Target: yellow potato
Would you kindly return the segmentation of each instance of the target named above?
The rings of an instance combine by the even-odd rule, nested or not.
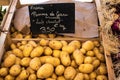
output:
[[[69,66],[71,63],[70,57],[68,53],[64,51],[61,51],[60,56],[61,63],[65,66]]]
[[[81,42],[76,40],[71,41],[68,45],[75,46],[75,49],[79,49],[81,46]]]
[[[34,48],[30,54],[30,55],[32,58],[36,57],[40,57],[43,53],[44,52],[44,48],[40,46],[36,46],[38,47]]]
[[[23,38],[25,39],[29,39],[33,37],[31,35],[27,35]]]
[[[84,63],[86,64],[89,63],[87,64],[91,64],[93,61],[92,57],[88,57],[90,56],[86,57],[85,56]]]
[[[83,73],[77,73],[77,74],[74,79],[75,80],[84,80],[84,76]]]
[[[20,47],[22,45],[21,42],[17,42],[16,45],[18,47]]]
[[[88,74],[84,74],[84,80],[90,80],[90,78]]]
[[[91,64],[81,64],[79,67],[79,71],[83,73],[87,73],[85,74],[90,73],[94,70],[94,66]]]
[[[25,67],[28,67],[31,60],[31,58],[29,57],[25,57],[21,59],[20,64]]]
[[[13,65],[10,69],[9,71],[10,75],[15,76],[17,76],[21,71],[21,66],[19,65]]]
[[[19,79],[17,80],[24,80],[28,79],[29,75],[29,72],[26,70],[22,70],[20,74],[18,76]]]
[[[3,55],[3,59],[6,59],[11,53],[12,55],[12,51],[8,51],[4,53],[6,54]]]
[[[60,65],[60,61],[59,58],[53,57],[48,57],[45,62],[45,63],[49,63],[53,65],[53,66],[57,66]]]
[[[8,75],[3,79],[8,80],[15,80],[15,77],[11,76],[12,75]]]
[[[22,41],[21,42],[22,45],[26,45],[27,43],[28,42],[24,40]]]
[[[13,54],[20,58],[23,58],[23,53],[20,49],[16,48],[12,50]]]
[[[70,66],[66,68],[64,72],[64,75],[65,79],[69,80],[73,80],[76,74],[76,70],[72,67]]]
[[[99,66],[96,71],[98,73],[96,74],[103,75],[107,74],[107,70],[106,66]]]
[[[59,76],[58,75],[57,80],[66,80],[64,76]]]
[[[41,64],[44,64],[45,63],[47,58],[51,57],[53,56],[41,56],[40,59]]]
[[[39,34],[38,36],[41,38],[48,38],[47,34]]]
[[[47,80],[55,80],[57,79],[49,78],[44,79]]]
[[[10,46],[11,50],[12,49],[18,48],[17,47],[13,42]]]
[[[55,38],[56,36],[56,34],[48,34],[48,37],[51,38]]]
[[[41,65],[40,59],[37,57],[33,58],[30,62],[29,65],[32,69],[37,71]]]
[[[61,40],[61,42],[63,46],[67,46],[68,44],[68,42],[64,40]]]
[[[23,51],[25,46],[26,45],[22,45],[18,47],[19,49]]]
[[[28,78],[28,80],[36,80],[37,79],[36,74],[30,74]]]
[[[86,53],[86,50],[83,48],[81,48],[80,51],[83,55],[84,54]]]
[[[62,51],[58,50],[53,50],[53,55],[54,57],[58,57],[59,59],[60,55],[60,52]]]
[[[30,74],[34,74],[35,72],[31,67],[27,67],[27,69],[26,69]]]
[[[24,38],[22,37],[24,36],[20,33],[18,33],[15,37],[15,38],[20,39]]]
[[[52,51],[53,52],[51,48],[49,47],[45,47],[44,53],[47,57],[48,56],[52,55]]]
[[[41,46],[47,46],[49,42],[49,41],[45,39],[41,39],[39,43]]]
[[[100,45],[99,41],[96,40],[94,41],[93,42],[95,46],[95,47],[99,47]]]
[[[8,73],[8,68],[3,67],[1,68],[0,69],[0,76],[5,77]]]
[[[35,41],[29,41],[28,44],[30,44],[34,47],[37,47],[37,45]]]
[[[71,66],[75,68],[79,67],[78,66],[75,61],[76,60],[72,60],[71,62]]]
[[[86,55],[92,57],[94,57],[95,53],[92,51],[87,51]]]
[[[33,50],[33,46],[30,44],[26,44],[24,47],[23,51],[23,55],[26,57],[30,56],[31,51]]]
[[[64,73],[65,67],[62,65],[58,65],[57,67],[56,65],[55,72],[57,75],[62,75]]]
[[[62,51],[65,51],[69,53],[70,54],[72,54],[75,50],[75,46],[67,45],[68,46],[63,46],[62,49]]]
[[[50,77],[53,73],[54,69],[53,65],[48,63],[44,64],[37,70],[37,77],[42,79]]]
[[[98,75],[96,79],[97,80],[108,80],[106,76],[104,75]]]
[[[14,63],[15,65],[16,60],[16,56],[14,54],[10,54],[4,61],[3,63],[5,67],[11,67]]]
[[[89,74],[89,76],[91,80],[96,78],[97,75],[96,72],[93,72]]]
[[[53,49],[61,49],[62,47],[62,43],[59,41],[55,40],[51,40],[50,42],[49,40],[49,47],[51,47]]]
[[[51,77],[54,79],[57,79],[57,76],[54,72]]]
[[[93,61],[92,64],[94,67],[95,68],[96,68],[100,65],[100,61],[97,59]]]
[[[77,64],[78,65],[82,64],[84,61],[84,55],[79,51],[81,50],[76,49],[73,53],[73,57],[75,60],[75,61]]]
[[[82,48],[83,48],[87,51],[92,50],[94,47],[94,43],[91,41],[87,41],[83,43]]]
[[[16,57],[16,61],[15,64],[20,65],[21,59],[22,58]]]

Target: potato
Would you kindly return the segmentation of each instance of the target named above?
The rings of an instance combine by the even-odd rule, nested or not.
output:
[[[68,45],[68,42],[64,40],[61,40],[61,42],[63,46],[63,47]]]
[[[37,70],[37,77],[42,79],[50,77],[53,73],[54,69],[53,65],[48,63],[44,64]]]
[[[27,35],[23,38],[25,39],[29,39],[33,37],[31,35]]]
[[[95,68],[96,68],[100,65],[100,61],[97,59],[93,61],[92,64],[94,67]]]
[[[49,47],[45,47],[44,53],[47,57],[48,56],[52,55],[52,51],[53,52],[51,48]]]
[[[35,72],[31,67],[27,67],[26,71],[27,69],[27,73],[28,71],[30,74],[34,74]]]
[[[20,74],[18,76],[19,79],[18,80],[22,79],[20,80],[26,80],[29,76],[29,72],[26,70],[22,70]]]
[[[14,63],[15,65],[16,60],[16,56],[14,54],[10,54],[4,61],[3,63],[5,67],[11,67]]]
[[[90,56],[86,57],[85,56],[84,63],[86,64],[89,63],[87,64],[91,64],[93,61],[92,57],[88,57]]]
[[[92,57],[94,57],[95,53],[92,51],[87,51],[86,55]]]
[[[26,45],[27,43],[27,41],[23,41],[25,40],[21,41],[22,46],[23,45]]]
[[[65,66],[69,66],[71,63],[70,57],[68,53],[64,51],[61,51],[60,56],[61,63]]]
[[[82,48],[83,48],[87,51],[92,50],[94,47],[94,43],[91,41],[87,41],[83,43]]]
[[[71,41],[68,45],[75,46],[75,49],[79,49],[81,46],[81,45],[80,41],[75,40]]]
[[[59,76],[58,75],[57,80],[66,80],[64,76]]]
[[[97,80],[108,80],[106,76],[104,75],[98,75],[96,79]]]
[[[19,65],[13,65],[10,69],[9,71],[10,75],[15,76],[17,76],[21,71],[21,66]]]
[[[76,60],[72,60],[71,62],[71,66],[75,68],[79,67],[78,66],[75,61]]]
[[[83,48],[81,48],[80,51],[83,55],[84,54],[86,53],[86,50]]]
[[[8,75],[3,79],[8,80],[14,80],[16,78],[10,75]]]
[[[85,74],[90,73],[94,70],[94,66],[91,64],[81,64],[79,67],[79,71],[83,73],[87,73]]]
[[[75,60],[75,61],[77,64],[78,65],[82,64],[84,61],[84,55],[79,51],[81,50],[76,49],[73,53],[73,57]]]
[[[18,33],[15,37],[15,38],[20,39],[24,38],[22,37],[24,36],[20,33]]]
[[[31,58],[29,57],[25,57],[21,59],[20,64],[25,67],[28,67],[31,60]]]
[[[57,66],[60,65],[60,61],[59,58],[53,57],[48,57],[45,62],[45,63],[49,63],[53,65],[53,66]]]
[[[51,77],[54,79],[57,79],[57,76],[54,72]]]
[[[96,40],[94,41],[93,42],[95,46],[95,47],[99,47],[100,45],[99,41]]]
[[[7,58],[11,53],[12,55],[12,51],[8,51],[4,53],[6,54],[3,55],[3,60]]]
[[[37,78],[35,74],[30,74],[28,78],[28,80],[37,80]]]
[[[15,49],[17,47],[13,42],[10,46],[11,49]]]
[[[41,38],[48,38],[47,34],[39,34],[38,36]]]
[[[64,75],[65,79],[69,80],[73,80],[76,74],[76,70],[72,67],[70,66],[66,68],[64,72]]]
[[[31,60],[29,65],[32,69],[37,71],[41,65],[40,59],[37,57],[36,57]]]
[[[84,80],[90,80],[90,78],[88,74],[83,74],[84,76]]]
[[[74,79],[75,80],[84,80],[84,75],[81,73],[77,73],[77,74]]]
[[[43,64],[45,63],[47,58],[51,57],[53,56],[42,56],[39,58],[42,65]]]
[[[0,69],[0,76],[5,77],[8,73],[8,68],[3,67],[1,68]]]
[[[103,75],[107,74],[107,70],[106,66],[99,66],[96,71],[98,73],[96,74]]]
[[[35,57],[39,57],[43,54],[44,50],[44,48],[40,46],[36,46],[38,47],[34,48],[30,54],[30,57],[34,58]]]
[[[68,46],[63,46],[62,49],[62,51],[65,51],[69,53],[70,54],[72,54],[75,50],[75,46],[66,45]]]
[[[62,47],[62,43],[59,41],[55,40],[51,40],[50,42],[49,40],[49,47],[51,47],[53,49],[61,49]]]
[[[64,73],[65,67],[62,65],[58,65],[55,69],[55,73],[60,76],[61,75]]]
[[[37,45],[35,41],[29,41],[28,44],[30,44],[34,47],[37,47]]]
[[[48,37],[51,38],[55,38],[56,34],[48,34]]]
[[[89,75],[89,76],[91,80],[96,78],[97,75],[96,72],[91,72]]]
[[[16,45],[18,47],[20,47],[22,45],[21,42],[17,42]]]
[[[19,49],[23,51],[23,50],[25,46],[26,45],[22,45],[18,47]]]
[[[30,56],[31,51],[33,50],[33,46],[30,44],[26,44],[24,47],[23,51],[23,55],[26,57]]]
[[[45,39],[41,39],[39,43],[41,46],[47,46],[49,42],[49,41]]]
[[[16,57],[16,61],[15,64],[20,65],[21,59],[22,58]]]
[[[58,50],[53,50],[53,55],[54,57],[58,57],[59,59],[60,55],[60,52],[62,51]]]
[[[49,78],[44,79],[47,80],[55,80],[57,79]]]
[[[18,57],[21,58],[23,58],[23,54],[21,50],[17,48],[16,48],[12,50],[12,53]]]

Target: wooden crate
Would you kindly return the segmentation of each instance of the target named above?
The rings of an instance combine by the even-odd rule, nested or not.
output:
[[[100,38],[96,38],[99,39],[100,39],[102,43],[104,48],[105,54],[106,63],[108,72],[108,79],[111,80],[115,80],[115,74],[114,73],[112,61],[110,55],[108,51],[107,52],[104,46],[105,42],[105,41],[104,37],[101,35],[105,35],[101,33],[100,34]],[[3,30],[5,31],[9,31],[11,22],[14,15],[14,13],[17,7],[18,8],[23,6],[25,5],[20,5],[19,0],[14,0],[11,4],[11,5],[8,16],[7,17],[6,21],[5,21]],[[9,42],[14,41],[18,41],[23,40],[25,39],[11,39],[9,36],[9,32],[3,32],[1,33],[0,42],[0,46],[1,44],[0,49],[1,53],[0,54],[0,59],[1,59],[3,54],[5,50],[5,46],[9,45]],[[98,15],[99,21],[100,23],[100,27],[104,27],[105,21],[104,23],[104,18],[101,11],[102,9],[100,0],[94,0],[94,1],[96,4]],[[62,40],[60,39],[65,40],[78,40],[82,41],[91,40],[97,40],[93,38],[94,39],[84,39],[78,38],[80,39],[76,38],[57,38],[57,40]],[[37,41],[41,39],[27,39],[29,40],[33,40]],[[47,38],[50,40],[52,39]]]

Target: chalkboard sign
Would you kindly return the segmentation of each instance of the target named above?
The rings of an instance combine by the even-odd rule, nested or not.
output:
[[[75,4],[73,3],[54,3],[50,4],[46,4],[32,5],[29,6],[29,10],[30,18],[31,25],[30,29],[31,27],[31,32],[34,34],[45,33],[43,34],[54,33],[74,33],[75,31]]]

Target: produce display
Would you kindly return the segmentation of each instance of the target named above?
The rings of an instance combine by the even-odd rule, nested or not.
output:
[[[52,39],[54,40],[41,39],[40,41],[27,41],[25,40],[12,43],[11,42],[10,49],[6,51],[3,57],[2,62],[0,66],[0,80],[108,80],[107,75],[107,71],[104,54],[103,48],[99,41],[96,40],[92,41],[89,40],[84,42],[75,40],[70,41],[56,40]]]

